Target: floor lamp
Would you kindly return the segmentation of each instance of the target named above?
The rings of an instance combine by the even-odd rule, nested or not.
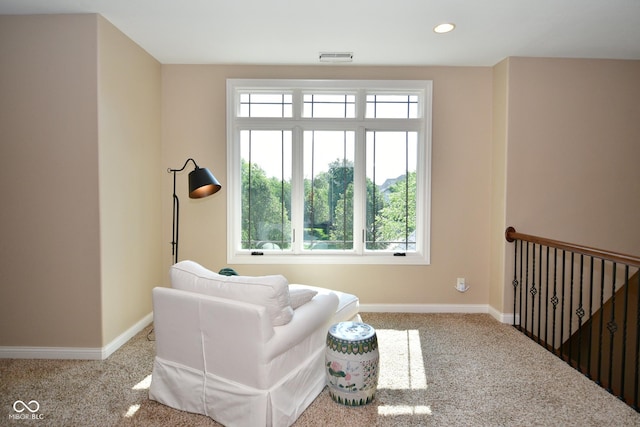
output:
[[[174,264],[178,262],[179,219],[179,199],[176,193],[176,173],[184,170],[189,162],[193,162],[195,169],[189,173],[189,197],[193,199],[203,198],[213,194],[220,190],[222,187],[213,174],[206,168],[200,168],[192,158],[188,158],[181,169],[167,169],[168,173],[173,173],[173,208],[172,247],[172,252]]]

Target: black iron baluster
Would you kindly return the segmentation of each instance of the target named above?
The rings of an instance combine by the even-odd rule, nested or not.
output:
[[[524,304],[524,329],[529,332],[528,325],[528,305],[529,283],[529,250],[530,244],[528,241],[526,245],[525,276],[525,286],[523,290],[525,299]]]
[[[556,347],[556,325],[557,307],[559,301],[557,295],[557,260],[558,262],[557,256],[558,256],[557,252],[557,248],[554,248],[554,269],[553,296],[551,300],[553,307],[552,335],[553,347],[555,353],[557,354]]]
[[[615,286],[616,278],[617,266],[616,262],[613,262],[612,275],[612,295],[610,300],[611,302],[611,313],[610,320],[607,324],[607,328],[610,332],[609,353],[609,364],[608,379],[607,390],[611,393],[613,393],[612,385],[613,373],[614,347],[614,338],[618,327],[615,321]]]
[[[636,291],[637,297],[636,306],[637,310],[636,325],[636,337],[635,360],[635,375],[634,398],[634,409],[638,410],[639,403],[640,375],[640,274],[638,274],[638,270],[636,270],[636,277],[637,287]]]
[[[532,250],[532,282],[530,291],[531,297],[531,325],[532,339],[535,335],[535,304],[537,291],[536,286],[536,245],[534,242]],[[539,330],[537,334],[538,335],[537,340],[538,344],[540,343],[539,336]]]
[[[592,378],[592,367],[591,363],[593,335],[593,276],[594,270],[593,266],[594,258],[590,256],[589,291],[589,317],[588,346],[589,350],[587,354],[587,371],[586,375],[590,378]]]
[[[541,329],[541,311],[542,289],[542,245],[539,245],[539,258],[538,256],[539,262],[538,287],[538,291],[540,294],[538,298],[538,343],[540,344],[542,336]]]
[[[625,381],[626,359],[627,338],[628,328],[628,324],[627,320],[628,312],[629,286],[629,268],[628,264],[625,268],[625,275],[624,284],[625,288],[624,297],[623,320],[622,349],[621,371],[620,378],[621,385],[620,386],[620,393],[624,401],[625,395]]]
[[[517,270],[518,244],[518,241],[515,242],[514,261],[514,267],[513,278],[512,282],[514,294],[513,303],[513,325],[515,328],[516,322],[516,311],[517,291],[518,289]]]
[[[522,323],[523,317],[522,319],[523,309],[523,258],[524,250],[523,245],[524,243],[521,239],[520,244],[521,251],[520,252],[520,279],[519,284],[520,282],[519,297],[519,314],[518,321],[519,329],[522,330]]]
[[[565,342],[564,337],[564,326],[565,320],[564,318],[565,314],[564,310],[565,302],[565,284],[566,270],[565,266],[566,262],[566,254],[565,250],[562,250],[562,263],[561,272],[562,276],[561,285],[561,298],[560,321],[561,321],[560,328],[560,357],[563,358],[563,343]]]
[[[568,357],[567,362],[572,366],[572,358],[573,350],[572,352],[573,344],[573,340],[571,339],[573,331],[572,325],[573,313],[573,306],[574,284],[574,277],[575,253],[571,251],[570,264],[571,269],[570,274],[570,286],[569,295],[570,293],[569,302],[568,318],[569,322],[568,327],[569,344],[568,353]]]
[[[583,306],[583,296],[584,274],[584,256],[580,254],[580,274],[579,285],[580,283],[578,309],[576,310],[576,314],[578,317],[578,329],[577,364],[577,368],[580,372],[584,372],[584,371],[581,365],[582,343],[582,320],[585,314]]]
[[[547,347],[548,348],[549,343],[548,339],[549,323],[548,321],[549,317],[549,262],[549,246],[546,246],[546,264],[545,271],[546,269],[545,276],[545,336],[544,340]]]
[[[601,277],[600,284],[601,282],[600,297],[600,304],[599,308],[601,313],[600,317],[599,326],[599,335],[598,356],[597,377],[596,382],[602,386],[602,361],[603,339],[603,334],[604,314],[603,310],[604,306],[604,298],[605,276],[605,262],[603,258],[601,261]]]

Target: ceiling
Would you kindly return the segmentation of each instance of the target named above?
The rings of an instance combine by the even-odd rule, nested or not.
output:
[[[319,64],[319,52],[353,52],[353,65],[491,66],[510,56],[629,59],[640,60],[640,0],[290,0],[0,0],[0,14],[99,13],[162,63],[217,64]],[[457,28],[449,34],[435,34],[432,27],[443,22],[454,22]]]

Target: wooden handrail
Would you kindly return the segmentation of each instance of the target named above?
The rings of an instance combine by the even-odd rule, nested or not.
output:
[[[640,258],[635,256],[584,246],[526,234],[520,233],[510,226],[505,231],[505,237],[508,242],[512,242],[515,240],[520,240],[569,251],[597,258],[625,264],[640,268]]]

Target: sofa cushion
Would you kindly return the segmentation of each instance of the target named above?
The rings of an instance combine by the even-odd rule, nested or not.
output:
[[[335,314],[334,314],[331,322],[334,323],[345,321],[359,321],[357,316],[359,316],[359,300],[357,296],[348,293],[335,290],[307,285],[291,284],[289,288],[296,287],[302,287],[317,291],[318,294],[331,293],[336,294],[339,300],[339,304]]]
[[[359,298],[355,295],[348,293],[330,289],[308,285],[296,284],[289,284],[290,293],[292,289],[299,287],[315,291],[319,294],[333,293],[339,298],[339,303],[335,313],[332,317],[331,324],[346,321],[361,321],[359,314]]]
[[[294,310],[310,301],[318,292],[303,285],[291,284],[289,286],[289,290],[291,302],[291,305]]]
[[[255,304],[265,307],[273,326],[279,326],[289,323],[293,315],[290,298],[288,281],[283,275],[258,276],[254,277],[246,276],[227,276],[218,274],[209,270],[194,261],[181,261],[171,267],[170,272],[171,284],[172,288]]]
[[[352,294],[344,292],[336,291],[332,291],[338,296],[339,300],[339,304],[335,315],[334,314],[333,322],[349,321],[355,317],[355,316],[359,316],[359,298]]]

